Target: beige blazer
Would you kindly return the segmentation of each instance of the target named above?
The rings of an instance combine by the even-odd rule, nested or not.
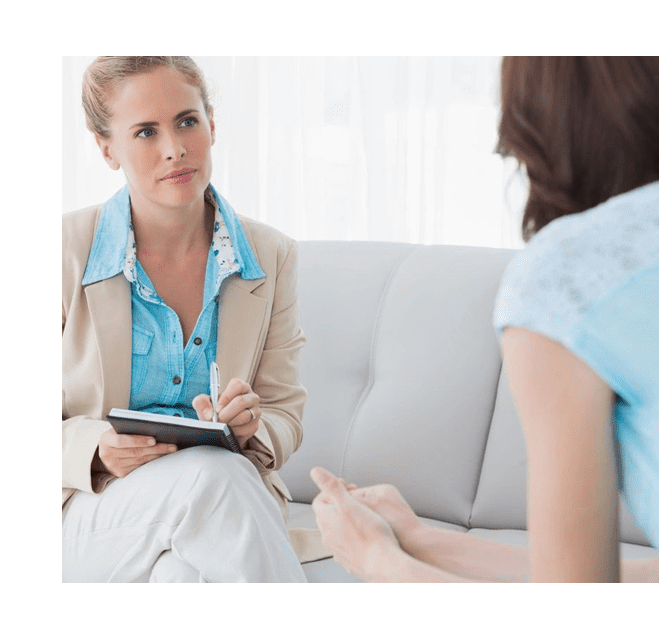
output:
[[[297,296],[296,243],[276,230],[255,221],[239,218],[263,271],[268,275],[265,279],[246,281],[237,274],[228,277],[221,287],[218,329],[217,360],[223,385],[235,376],[245,380],[261,398],[262,415],[257,433],[247,443],[245,453],[258,470],[266,486],[284,509],[291,495],[276,472],[302,442],[301,416],[306,393],[299,383],[299,351],[306,340],[299,324]],[[92,477],[90,466],[101,435],[110,426],[103,418],[112,407],[128,408],[130,395],[132,332],[130,285],[123,274],[86,286],[81,285],[102,205],[63,215],[63,297],[62,316],[63,338],[62,435],[62,505],[76,491],[102,491],[113,476]]]

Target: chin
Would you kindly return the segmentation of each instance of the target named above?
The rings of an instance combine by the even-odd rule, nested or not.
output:
[[[209,183],[205,183],[203,187],[195,179],[189,183],[176,185],[167,185],[161,190],[157,199],[167,206],[182,206],[191,204],[202,198]]]

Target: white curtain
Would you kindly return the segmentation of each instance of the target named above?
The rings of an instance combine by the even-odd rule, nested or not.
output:
[[[195,57],[209,84],[214,105],[217,137],[214,149],[213,184],[239,212],[274,226],[296,239],[378,240],[520,248],[519,223],[527,186],[512,160],[503,161],[494,153],[499,113],[499,57]],[[110,170],[102,160],[91,134],[85,128],[80,99],[81,76],[92,57],[63,58],[64,141],[63,210],[67,211],[105,200],[124,184],[122,174]]]

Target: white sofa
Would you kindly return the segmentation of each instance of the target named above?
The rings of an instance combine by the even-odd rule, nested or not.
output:
[[[304,415],[304,442],[280,472],[295,501],[290,505],[289,526],[316,527],[310,504],[318,490],[308,476],[313,465],[321,465],[359,486],[384,482],[395,484],[420,516],[435,525],[518,544],[526,544],[525,451],[523,435],[502,370],[498,345],[492,325],[493,306],[501,275],[513,251],[453,246],[427,246],[398,243],[306,241],[299,244],[300,308],[302,325],[309,340],[302,354],[302,382],[309,393]],[[621,502],[620,512],[622,557],[643,557],[655,554]],[[358,581],[331,558],[303,564],[310,582]]]

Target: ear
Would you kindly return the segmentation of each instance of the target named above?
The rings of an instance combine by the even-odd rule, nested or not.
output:
[[[96,134],[95,136],[96,142],[101,152],[103,158],[111,169],[116,170],[120,169],[120,164],[116,161],[112,153],[110,141],[108,138],[104,138]]]
[[[215,126],[213,116],[213,109],[211,108],[208,113],[207,116],[209,121],[211,133],[211,145],[213,145],[215,141]]]

